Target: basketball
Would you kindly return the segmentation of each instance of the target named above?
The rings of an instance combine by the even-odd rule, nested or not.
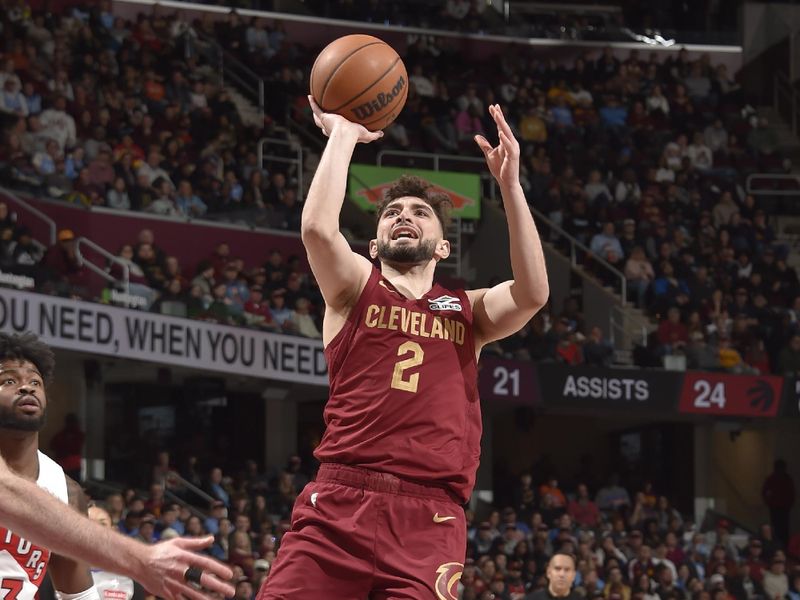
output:
[[[356,34],[339,38],[324,48],[315,61],[310,76],[310,92],[323,112],[336,113],[373,131],[383,129],[395,120],[405,104],[408,91],[408,78],[405,65],[395,50],[383,41],[370,35]]]

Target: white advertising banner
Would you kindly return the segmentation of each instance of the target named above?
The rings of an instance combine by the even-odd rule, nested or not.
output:
[[[106,305],[0,288],[0,332],[32,332],[54,348],[79,351],[186,367],[298,383],[328,385],[327,368],[321,341],[150,313]]]

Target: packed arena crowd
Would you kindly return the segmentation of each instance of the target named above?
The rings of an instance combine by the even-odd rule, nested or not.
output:
[[[500,497],[510,498],[508,506],[480,508],[481,519],[471,510],[466,510],[468,533],[467,559],[459,588],[460,600],[521,600],[527,593],[546,588],[545,566],[556,551],[576,556],[575,592],[586,599],[625,600],[796,600],[800,595],[800,535],[781,541],[768,523],[748,536],[725,518],[704,524],[693,522],[674,508],[669,499],[648,483],[630,490],[614,475],[590,487],[580,479],[566,486],[553,475],[535,477],[526,472],[505,490],[496,490]],[[131,489],[95,500],[109,511],[115,526],[125,533],[150,543],[171,537],[213,534],[216,540],[208,553],[234,566],[238,600],[250,600],[269,573],[284,534],[289,530],[291,509],[299,493],[310,480],[311,469],[296,455],[285,466],[263,472],[250,460],[237,472],[228,472],[217,466],[202,472],[196,460],[188,460],[184,468],[173,467],[168,452],[161,452],[156,459],[146,494]]]
[[[457,46],[451,39],[410,36],[404,58],[412,84],[405,109],[382,143],[387,147],[451,154],[475,153],[473,135],[488,130],[485,106],[501,101],[523,147],[522,179],[530,204],[592,251],[581,257],[584,269],[608,286],[616,283],[605,262],[625,274],[630,300],[659,322],[658,329],[636,355],[639,366],[660,366],[666,354],[685,354],[688,367],[736,372],[793,373],[800,370],[799,285],[795,269],[787,264],[788,248],[777,242],[762,201],[742,192],[746,173],[787,169],[769,124],[757,116],[725,64],[713,64],[708,54],[693,58],[684,50],[663,57],[633,50],[622,60],[610,50],[587,52],[569,64],[541,60],[529,49],[475,62],[468,71],[462,68]],[[4,27],[8,40],[0,75],[4,143],[0,148],[0,176],[7,185],[67,202],[188,218],[220,218],[297,231],[301,212],[295,171],[263,168],[258,162],[255,143],[268,132],[280,136],[288,119],[308,122],[307,70],[317,49],[292,43],[280,22],[239,17],[235,11],[219,21],[204,19],[189,24],[172,15],[139,16],[131,22],[114,16],[108,3],[66,14],[6,13]],[[131,263],[151,309],[186,303],[186,315],[240,324],[250,323],[242,308],[254,286],[258,303],[278,311],[298,308],[290,302],[283,307],[253,270],[268,265],[238,265],[232,279],[217,265],[215,279],[197,286],[174,282],[182,277],[194,283],[194,273],[173,277],[178,257],[152,268],[167,257],[138,255],[138,244],[113,250]],[[494,347],[496,353],[579,364],[606,364],[612,358],[602,341],[610,332],[586,330],[574,301],[542,313],[519,335]],[[246,127],[200,50],[209,37],[266,79],[266,116],[263,128]],[[32,242],[23,229],[3,228],[4,263],[37,260],[21,249]],[[210,309],[225,280],[225,310]],[[557,246],[564,240],[541,224],[542,233]],[[317,293],[303,310],[319,314]],[[601,358],[585,346],[600,340]]]

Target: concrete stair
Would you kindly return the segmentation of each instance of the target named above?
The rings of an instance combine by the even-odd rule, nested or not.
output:
[[[236,87],[229,84],[225,86],[225,90],[235,105],[244,125],[254,127],[262,127],[264,123],[264,116],[258,107],[241,93]]]

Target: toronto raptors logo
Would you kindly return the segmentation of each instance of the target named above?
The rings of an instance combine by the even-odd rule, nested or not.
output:
[[[438,576],[434,587],[439,600],[457,600],[457,584],[461,577],[463,569],[463,563],[451,562],[440,565],[436,571]]]

